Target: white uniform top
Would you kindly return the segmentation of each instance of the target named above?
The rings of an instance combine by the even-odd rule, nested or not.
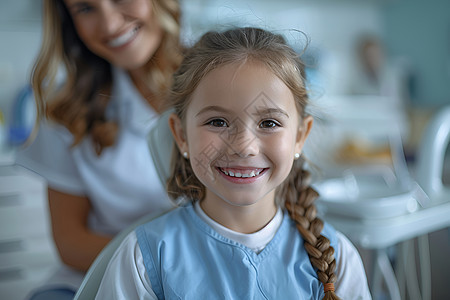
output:
[[[147,134],[155,122],[158,116],[137,91],[127,74],[122,70],[114,69],[113,74],[114,79],[111,99],[106,110],[106,119],[115,120],[119,123],[119,130],[116,142],[113,146],[105,148],[100,156],[95,153],[91,138],[87,137],[78,146],[72,147],[73,136],[64,126],[47,121],[42,121],[36,138],[30,146],[18,152],[16,162],[43,176],[47,181],[49,187],[62,192],[88,197],[92,205],[87,225],[95,232],[112,236],[132,223],[140,217],[153,212],[164,212],[173,207],[156,171],[147,143]]]
[[[97,294],[96,299],[127,299],[158,300],[153,290],[146,271],[141,250],[138,244],[135,230],[126,237],[113,256],[106,270]],[[371,297],[367,282],[365,271],[360,257],[356,249],[346,237],[341,233],[337,231],[339,259],[336,265],[336,269],[337,281],[335,285],[336,294],[342,299],[349,299],[370,300]],[[244,245],[256,252],[262,251],[275,235],[283,220],[283,215],[280,208],[276,215],[266,226],[256,233],[246,234],[235,232],[219,224],[207,216],[203,211],[197,201],[195,206],[195,210],[200,217],[202,219],[218,233],[228,238]]]
[[[41,122],[37,137],[30,146],[19,152],[17,158],[17,163],[23,165],[47,179],[49,187],[66,193],[89,197],[92,204],[92,210],[89,216],[89,227],[96,232],[109,235],[113,235],[132,223],[140,217],[153,212],[163,212],[173,207],[157,174],[147,144],[147,135],[150,129],[154,125],[158,115],[138,93],[127,74],[123,71],[115,69],[113,73],[114,77],[114,85],[111,99],[106,111],[107,119],[119,121],[119,132],[115,145],[105,148],[100,157],[95,153],[91,138],[86,138],[78,145],[71,148],[73,138],[69,131],[63,126],[45,121]]]

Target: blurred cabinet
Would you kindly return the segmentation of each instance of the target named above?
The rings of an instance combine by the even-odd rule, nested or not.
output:
[[[34,288],[38,286],[55,270],[59,263],[57,252],[52,239],[47,201],[47,187],[45,181],[35,174],[19,166],[13,165],[2,165],[0,171],[0,299],[21,300]]]

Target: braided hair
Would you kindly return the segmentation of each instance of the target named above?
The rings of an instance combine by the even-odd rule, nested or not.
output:
[[[304,245],[312,264],[317,270],[318,280],[324,284],[325,295],[324,299],[339,299],[334,292],[334,284],[337,278],[334,272],[336,266],[336,262],[334,256],[334,249],[330,244],[330,240],[321,234],[324,224],[322,220],[317,217],[317,210],[314,202],[319,195],[310,185],[310,173],[304,167],[304,159],[300,158],[294,162],[291,172],[283,185],[278,191],[277,196],[285,200],[285,206],[288,211],[290,216],[295,222],[297,228],[304,240]]]
[[[201,80],[211,71],[216,68],[230,63],[245,62],[250,59],[260,62],[284,82],[287,87],[292,91],[299,116],[303,118],[307,116],[305,110],[308,100],[305,82],[304,66],[297,53],[288,45],[282,36],[261,29],[248,27],[231,29],[223,32],[208,32],[190,49],[186,53],[180,67],[174,75],[170,96],[170,102],[181,121],[185,125],[185,116],[191,97]],[[319,195],[310,185],[309,174],[304,167],[304,158],[295,159],[291,170],[285,181],[277,188],[275,198],[279,206],[285,206],[304,240],[304,245],[313,267],[317,269],[318,280],[324,285],[325,299],[339,299],[334,292],[334,283],[336,279],[334,272],[336,264],[334,257],[334,250],[327,238],[321,235],[324,223],[317,216],[317,212],[314,201]],[[172,171],[167,183],[168,194],[178,201],[199,201],[205,197],[205,188],[195,175],[189,160],[184,159],[179,151],[174,151],[172,155]]]

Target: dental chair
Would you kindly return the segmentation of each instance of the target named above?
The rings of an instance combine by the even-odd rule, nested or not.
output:
[[[417,180],[427,194],[434,203],[440,203],[448,201],[450,198],[450,188],[445,186],[442,179],[446,150],[450,143],[450,105],[440,110],[432,119],[429,123],[423,135],[419,151],[417,167]]]
[[[84,278],[80,287],[75,295],[74,300],[83,300],[94,299],[96,295],[106,268],[111,258],[125,237],[131,232],[138,226],[142,224],[146,223],[159,216],[159,214],[151,214],[143,217],[121,232],[102,250],[93,263],[90,267]]]
[[[430,252],[428,242],[428,234],[446,228],[450,227],[450,188],[443,183],[443,173],[446,150],[450,142],[450,105],[439,110],[428,123],[422,137],[418,151],[415,176],[409,180],[407,172],[398,172],[398,176],[401,180],[400,187],[404,186],[408,188],[406,193],[391,196],[396,197],[364,198],[360,197],[352,201],[335,203],[332,198],[324,198],[322,202],[329,211],[327,215],[327,221],[343,232],[357,245],[374,252],[372,278],[369,285],[374,299],[386,297],[395,300],[405,299],[406,291],[412,300],[419,299],[425,300],[432,299]],[[397,257],[397,262],[394,270],[386,250],[393,246],[398,246]],[[394,164],[400,171],[404,169],[405,162],[399,159]],[[417,240],[418,266],[416,266],[415,240]],[[324,187],[324,193],[319,189],[321,196],[328,196]],[[397,158],[401,158],[403,153],[398,153]],[[341,215],[332,213],[337,210]],[[331,197],[337,193],[328,193]],[[420,266],[420,276],[418,276],[418,270]],[[398,145],[395,149],[402,149]]]
[[[82,283],[73,300],[87,300],[94,299],[96,295],[106,268],[111,258],[125,237],[137,227],[142,224],[146,223],[161,215],[160,213],[155,213],[144,216],[115,236],[113,240],[103,249],[90,267],[84,278]],[[168,117],[172,111],[168,111],[162,114],[157,123],[148,136],[148,141],[150,152],[154,160],[157,172],[161,181],[164,186],[169,175],[170,167],[170,161],[172,152],[173,142],[172,135],[168,126]]]

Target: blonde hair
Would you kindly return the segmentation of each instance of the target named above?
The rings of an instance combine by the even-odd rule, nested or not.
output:
[[[262,63],[285,83],[293,94],[299,114],[302,118],[306,116],[305,110],[308,100],[304,79],[304,66],[297,53],[290,48],[283,37],[258,28],[238,28],[220,32],[208,32],[187,52],[178,70],[174,75],[173,84],[170,94],[170,101],[182,123],[185,124],[185,113],[190,102],[191,96],[202,79],[212,70],[220,66],[232,63],[244,63],[248,60],[254,60]],[[318,218],[314,202],[318,195],[309,185],[309,174],[304,168],[304,162],[302,158],[295,161],[288,177],[282,185],[276,190],[276,200],[280,206],[285,206],[305,241],[304,245],[309,255],[312,265],[316,268],[319,280],[327,287],[337,281],[334,272],[335,267],[334,250],[328,239],[320,234],[325,224]],[[205,188],[196,177],[188,160],[184,159],[179,151],[174,151],[172,159],[172,173],[168,181],[167,187],[169,195],[174,199],[188,201],[197,201],[203,199],[205,195]],[[338,299],[333,290],[327,290],[324,299]]]
[[[74,145],[79,143],[88,133],[92,136],[97,153],[100,154],[103,149],[114,144],[118,125],[105,119],[105,110],[110,98],[109,94],[112,86],[111,66],[109,62],[91,52],[80,39],[76,31],[70,15],[62,0],[44,0],[43,11],[43,39],[39,53],[34,66],[31,80],[36,100],[38,121],[44,116],[50,118],[63,125],[74,135]],[[153,56],[146,65],[148,74],[147,78],[143,78],[156,97],[163,98],[171,84],[172,73],[178,66],[181,59],[179,42],[180,8],[177,0],[151,0],[153,5],[155,15],[164,31],[161,43]],[[61,87],[56,85],[56,76],[60,67],[64,67],[66,77]]]

